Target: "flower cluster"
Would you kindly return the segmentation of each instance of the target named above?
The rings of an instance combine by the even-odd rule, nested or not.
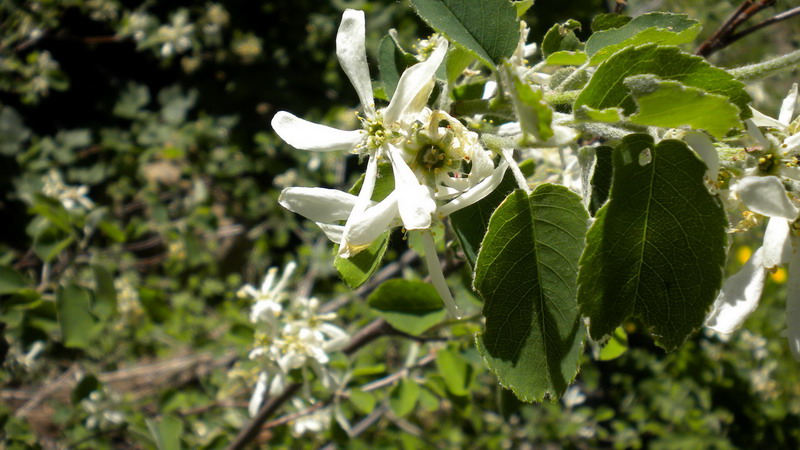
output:
[[[93,208],[94,204],[88,196],[89,187],[85,186],[69,186],[65,184],[59,171],[55,169],[51,169],[43,179],[42,195],[59,200],[65,209],[69,211],[77,211],[82,209],[89,210]]]
[[[260,374],[248,409],[252,416],[256,413],[267,394],[274,395],[281,393],[286,387],[288,378],[293,370],[310,368],[324,387],[329,389],[336,386],[336,379],[327,367],[330,352],[341,350],[348,343],[348,335],[340,328],[330,323],[336,317],[335,313],[320,313],[318,299],[290,295],[287,291],[287,284],[297,266],[291,261],[278,279],[278,268],[270,268],[259,290],[248,284],[240,289],[239,296],[254,299],[250,317],[256,328],[255,347],[249,354],[249,358],[259,362]]]

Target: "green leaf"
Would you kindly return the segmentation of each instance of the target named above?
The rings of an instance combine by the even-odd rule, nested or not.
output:
[[[16,293],[28,287],[28,283],[24,277],[10,267],[0,266],[0,295]]]
[[[375,396],[369,392],[366,392],[356,388],[349,390],[349,398],[357,410],[363,414],[370,414],[374,409],[376,402]]]
[[[605,122],[610,123],[614,123],[622,121],[621,110],[620,108],[606,108],[602,110],[594,109],[584,105],[579,110],[581,116],[587,120]]]
[[[49,226],[38,233],[34,240],[33,249],[37,256],[47,263],[51,261],[74,242],[74,236],[71,234],[67,234],[56,228]]]
[[[646,134],[634,134],[625,137],[613,153],[614,172],[609,202],[601,208],[587,236],[587,246],[580,263],[578,299],[582,315],[589,318],[589,330],[593,340],[609,335],[630,315],[639,318],[650,331],[658,345],[668,350],[673,350],[702,324],[720,288],[726,259],[727,221],[723,207],[718,198],[709,194],[703,182],[706,167],[685,143],[675,140],[665,140],[655,145],[652,137]]]
[[[82,377],[80,381],[71,392],[71,399],[72,405],[77,405],[82,400],[90,395],[94,391],[98,391],[102,389],[102,386],[99,380],[92,374],[87,374]]]
[[[446,65],[447,80],[450,84],[454,83],[457,79],[471,63],[475,60],[475,56],[470,52],[454,45],[448,51],[445,65]]]
[[[21,115],[9,106],[0,105],[0,155],[11,156],[15,156],[22,148],[22,144],[26,142],[31,136],[31,130],[25,127]]]
[[[594,217],[599,209],[605,204],[608,198],[611,187],[613,171],[613,148],[609,146],[599,146],[594,149],[595,153],[595,164],[594,169],[590,183],[591,185],[591,194],[589,206],[589,212]]]
[[[698,22],[687,18],[685,14],[677,14],[662,12],[653,12],[636,17],[618,28],[604,30],[595,32],[586,42],[586,51],[591,57],[591,65],[599,64],[624,47],[648,44],[679,45],[693,41],[702,28]]]
[[[411,0],[412,7],[421,18],[436,31],[444,35],[457,45],[470,51],[483,63],[492,69],[505,58],[511,57],[519,42],[519,26],[515,7],[507,0]]]
[[[534,0],[518,0],[512,2],[516,10],[517,18],[522,16],[534,5]]]
[[[551,127],[553,112],[545,100],[543,91],[539,88],[534,89],[530,84],[522,82],[514,75],[514,88],[511,93],[512,100],[523,135],[523,140],[527,140],[531,134],[536,141],[546,141],[555,134]]]
[[[620,27],[626,24],[632,20],[630,16],[614,13],[605,13],[595,16],[590,27],[593,33],[601,31]]]
[[[491,215],[507,196],[516,189],[517,184],[511,171],[507,171],[503,179],[496,189],[481,200],[450,215],[450,222],[470,267],[474,268],[481,243],[486,233]]]
[[[405,69],[417,62],[413,55],[403,51],[396,39],[395,35],[391,31],[389,35],[383,37],[380,43],[378,55],[378,61],[381,78],[388,98],[391,99],[395,91],[401,75]]]
[[[546,63],[549,65],[583,65],[588,59],[587,54],[581,51],[560,51],[550,54],[546,59]]]
[[[455,396],[466,396],[470,392],[468,387],[472,376],[472,366],[466,361],[455,351],[451,349],[443,349],[438,352],[436,358],[436,363],[439,373],[444,380],[448,390]]]
[[[74,284],[70,284],[59,288],[56,295],[56,302],[58,321],[61,329],[63,342],[66,347],[77,348],[84,348],[88,346],[94,327],[95,319],[91,312],[91,296],[88,290]]]
[[[386,231],[377,239],[365,249],[348,258],[342,258],[338,256],[338,245],[334,246],[334,250],[337,254],[334,261],[334,266],[342,278],[349,287],[354,289],[366,282],[379,267],[388,245],[390,231]],[[378,176],[371,200],[378,202],[387,197],[394,189],[394,179],[392,173],[391,164],[379,164],[378,171]],[[350,190],[351,194],[357,195],[361,188],[365,177],[363,174]]]
[[[663,81],[651,75],[638,75],[626,78],[625,84],[631,92],[638,106],[638,112],[627,119],[635,124],[672,128],[685,126],[706,131],[718,138],[724,137],[731,128],[743,128],[739,116],[739,108],[730,103],[729,99],[722,95],[712,94],[696,88],[686,86],[676,81]]]
[[[400,379],[400,381],[391,392],[389,400],[390,407],[396,416],[402,417],[407,415],[413,411],[420,393],[420,388],[417,383],[406,378]]]
[[[485,329],[477,338],[478,348],[490,370],[496,374],[504,387],[511,389],[523,401],[540,401],[546,396],[559,398],[576,375],[585,332],[579,317],[576,296],[577,263],[583,249],[588,217],[579,196],[562,186],[542,184],[529,196],[522,190],[514,191],[493,214],[479,254],[475,272],[474,287],[484,300]]]
[[[623,327],[618,327],[611,336],[608,341],[600,351],[598,360],[607,361],[615,359],[625,353],[628,349],[628,337]]]
[[[113,278],[105,268],[98,265],[92,266],[95,282],[93,312],[101,319],[107,319],[116,314],[117,308],[117,295]]]
[[[179,450],[182,448],[180,438],[183,433],[183,423],[179,418],[172,416],[164,416],[158,423],[151,419],[146,419],[147,426],[159,450]]]
[[[543,56],[547,58],[554,53],[563,51],[568,52],[583,50],[583,45],[575,34],[573,30],[582,28],[580,22],[571,19],[562,24],[555,24],[550,28],[543,39],[541,48]]]
[[[378,311],[383,318],[391,325],[398,330],[415,336],[421,334],[444,318],[446,313],[439,295],[433,286],[425,282],[399,279],[393,279],[385,282],[369,295],[367,301],[370,307]]]
[[[751,99],[744,89],[744,84],[736,79],[726,71],[712,66],[702,58],[683,53],[676,47],[652,45],[627,48],[615,54],[599,66],[589,82],[580,93],[574,104],[575,112],[579,119],[585,117],[581,107],[585,105],[596,110],[621,107],[626,115],[635,114],[637,106],[631,92],[623,82],[627,77],[644,74],[653,74],[662,79],[678,81],[686,86],[697,88],[709,93],[725,96],[740,109],[740,119],[746,119],[752,115],[748,106]]]

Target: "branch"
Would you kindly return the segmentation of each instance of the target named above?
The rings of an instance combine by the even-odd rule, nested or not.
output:
[[[793,52],[773,59],[759,63],[728,70],[734,77],[742,81],[749,81],[761,79],[784,70],[791,69],[800,65],[800,49]]]
[[[742,31],[734,34],[729,38],[728,43],[734,42],[744,37],[769,25],[783,21],[795,16],[800,15],[800,6],[791,9],[765,20]]]
[[[698,47],[695,54],[706,58],[717,51],[724,48],[734,41],[731,38],[737,28],[753,16],[761,11],[774,5],[777,0],[761,0],[757,2],[754,0],[745,0],[723,23],[718,30]]]

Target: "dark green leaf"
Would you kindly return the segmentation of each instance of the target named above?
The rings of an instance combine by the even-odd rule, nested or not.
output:
[[[16,293],[24,289],[28,286],[28,282],[17,272],[10,267],[0,266],[0,295]]]
[[[609,202],[600,210],[587,236],[587,247],[581,258],[578,297],[582,315],[589,318],[591,336],[596,340],[610,334],[629,316],[638,317],[648,328],[659,345],[668,350],[674,349],[702,324],[720,288],[726,257],[727,219],[719,199],[709,194],[703,182],[706,167],[682,141],[665,140],[655,145],[652,137],[646,134],[634,134],[624,138],[613,154],[614,172]]]
[[[33,248],[37,256],[46,262],[50,262],[65,249],[74,242],[74,236],[66,233],[59,229],[48,226],[38,233],[35,238]]]
[[[391,99],[395,91],[396,87],[401,75],[405,69],[417,62],[413,56],[402,50],[399,45],[394,36],[390,34],[382,38],[379,49],[378,58],[379,69],[387,97]]]
[[[686,86],[697,88],[709,93],[725,96],[740,109],[740,119],[746,119],[752,115],[749,108],[750,96],[744,91],[744,84],[734,78],[726,71],[712,66],[702,58],[683,53],[676,47],[646,45],[625,49],[615,54],[599,66],[589,82],[580,93],[574,104],[575,114],[581,118],[583,105],[599,110],[610,108],[621,107],[627,116],[636,112],[637,107],[631,92],[623,82],[627,77],[644,74],[653,74],[662,79],[678,81]]]
[[[97,265],[92,267],[95,281],[95,285],[93,311],[100,319],[107,319],[116,314],[117,308],[117,296],[113,278],[104,267]]]
[[[677,45],[692,42],[702,28],[698,22],[690,19],[685,15],[662,12],[653,12],[636,17],[618,28],[604,30],[595,32],[586,42],[586,51],[591,57],[591,65],[599,64],[624,47],[648,44]]]
[[[425,282],[397,279],[392,279],[383,283],[368,297],[367,301],[370,307],[378,311],[383,318],[391,325],[398,330],[413,335],[419,335],[442,320],[446,314],[440,297],[433,286]]]
[[[594,217],[599,209],[604,205],[608,198],[611,187],[613,171],[613,162],[612,158],[613,152],[613,148],[609,146],[599,146],[594,149],[595,153],[595,164],[593,174],[591,180],[591,196],[589,206],[590,214]]]
[[[557,24],[550,28],[543,39],[542,46],[542,54],[547,59],[551,54],[562,51],[566,52],[583,51],[583,45],[572,30],[580,29],[581,23],[571,19],[563,24]]]
[[[487,229],[491,215],[504,199],[516,188],[517,184],[511,171],[507,171],[497,188],[483,199],[450,215],[450,222],[467,260],[470,266],[474,268],[480,246]]]
[[[488,366],[498,377],[503,386],[512,389],[523,401],[540,401],[546,396],[559,398],[576,375],[585,332],[579,317],[576,296],[577,263],[584,246],[588,215],[579,197],[563,186],[545,184],[540,186],[529,196],[522,190],[515,191],[500,205],[492,216],[476,265],[474,286],[485,302],[483,312],[486,319],[486,328],[477,338],[478,347]]]
[[[456,44],[472,52],[478,59],[491,68],[512,55],[519,41],[519,26],[515,7],[507,0],[411,0],[412,7],[423,20],[434,29],[447,37]]]
[[[596,33],[600,31],[621,27],[631,21],[632,17],[621,14],[611,13],[598,14],[593,20],[590,27],[593,33]]]
[[[58,321],[61,329],[63,342],[66,347],[79,348],[85,348],[89,343],[95,323],[95,319],[91,312],[91,295],[87,290],[79,286],[72,284],[57,289],[56,302],[58,317]]]
[[[93,375],[87,374],[82,377],[80,381],[72,391],[71,396],[71,401],[73,406],[78,404],[82,400],[90,395],[92,391],[100,390],[102,386],[99,380]]]

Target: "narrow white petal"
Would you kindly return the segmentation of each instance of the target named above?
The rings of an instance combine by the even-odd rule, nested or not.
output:
[[[491,176],[484,179],[481,183],[470,189],[454,200],[439,208],[437,212],[443,216],[447,216],[461,209],[471,205],[481,200],[491,193],[501,183],[508,166],[507,160],[502,160]]]
[[[350,150],[362,140],[362,130],[345,131],[307,121],[284,111],[280,111],[273,117],[271,124],[275,132],[286,142],[297,149],[313,151],[323,151]]]
[[[769,149],[770,145],[769,141],[765,138],[763,134],[758,128],[752,119],[745,120],[748,134],[764,149]]]
[[[375,111],[372,87],[366,55],[365,42],[365,17],[363,11],[347,9],[343,14],[336,40],[336,52],[341,66],[356,90],[367,117],[375,117]]]
[[[441,39],[437,46],[426,61],[417,64],[405,70],[400,79],[394,94],[389,105],[384,111],[384,120],[389,123],[396,122],[405,114],[417,112],[423,108],[434,85],[434,74],[445,57],[447,50],[447,40]]]
[[[783,332],[783,336],[787,338],[790,349],[795,359],[800,362],[800,252],[795,252],[792,257],[789,267],[788,292],[787,296],[786,319],[787,329]]]
[[[278,200],[280,205],[289,210],[316,222],[330,223],[340,220],[347,220],[357,201],[357,196],[333,189],[298,187],[290,187],[283,190]]]
[[[793,117],[798,98],[798,84],[794,82],[788,94],[783,101],[780,109],[778,121],[784,125],[784,127],[788,127]]]
[[[761,127],[770,127],[780,129],[786,128],[786,124],[780,122],[780,121],[766,115],[762,113],[754,108],[750,107],[753,117],[747,121],[751,122],[755,125]]]
[[[425,252],[425,261],[433,284],[448,310],[455,317],[459,319],[463,317],[463,313],[456,304],[448,287],[441,268],[441,264],[438,257],[434,240],[431,232],[426,230],[422,232]]]
[[[800,150],[800,133],[787,137],[783,142],[782,151],[786,154],[793,153]]]
[[[714,304],[712,312],[706,320],[706,326],[723,334],[729,334],[736,330],[756,308],[762,293],[767,272],[762,261],[763,250],[759,248],[739,271],[724,282],[722,289]]]
[[[430,227],[432,215],[436,208],[431,189],[420,184],[416,176],[401,155],[399,150],[391,146],[389,154],[395,179],[395,190],[397,194],[398,208],[404,226],[407,230],[426,229]]]
[[[775,218],[780,217],[794,222],[798,215],[798,210],[787,197],[786,192],[780,180],[774,176],[766,176],[764,177],[746,177],[739,182],[736,188],[736,191],[747,208],[756,213]]]
[[[355,248],[364,247],[372,243],[376,239],[385,231],[390,229],[398,215],[398,205],[396,192],[393,192],[379,203],[369,208],[360,215],[357,221],[353,222],[349,229],[345,230],[345,241],[351,252]]]
[[[336,244],[340,244],[342,240],[344,232],[344,226],[338,225],[334,225],[317,222],[316,223],[330,241]]]
[[[358,196],[358,199],[349,216],[345,225],[342,241],[340,243],[340,253],[347,253],[349,246],[346,241],[351,233],[351,229],[355,224],[361,220],[361,216],[370,204],[377,178],[378,171],[377,166],[377,158],[373,155],[370,156],[361,189]]]
[[[498,87],[497,83],[494,81],[490,80],[485,83],[483,93],[481,98],[484,99],[489,99],[494,96],[497,91],[497,87]]]
[[[248,412],[251,417],[256,415],[259,410],[262,403],[265,397],[266,393],[267,385],[267,381],[268,381],[266,372],[261,372],[255,387],[253,395],[250,400],[248,408]]]
[[[277,295],[286,289],[288,283],[297,267],[296,261],[290,261],[285,267],[282,273],[281,277],[279,281],[272,291],[272,295]]]
[[[789,222],[781,218],[775,218],[769,220],[764,237],[763,249],[764,253],[763,258],[763,264],[765,268],[770,269],[776,266],[787,263],[792,253],[792,248],[791,244]]]
[[[685,135],[684,139],[695,152],[699,155],[706,165],[708,169],[708,178],[716,182],[719,171],[719,156],[711,140],[703,133],[695,131],[690,131]]]

